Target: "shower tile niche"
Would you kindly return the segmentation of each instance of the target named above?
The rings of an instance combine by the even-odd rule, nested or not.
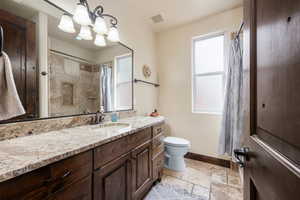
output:
[[[49,57],[49,69],[50,73],[49,84],[49,95],[50,99],[49,108],[49,114],[50,116],[73,115],[83,113],[90,113],[94,112],[100,108],[100,73],[99,66],[85,63],[78,61],[72,60],[61,55],[51,54]]]

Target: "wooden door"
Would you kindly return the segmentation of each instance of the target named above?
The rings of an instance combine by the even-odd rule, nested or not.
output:
[[[131,155],[127,154],[107,164],[103,167],[99,169],[94,172],[94,200],[131,200],[131,169],[130,156]]]
[[[245,200],[292,200],[299,199],[300,193],[300,93],[300,0],[244,0],[244,18],[245,22],[244,37],[244,70],[246,99],[250,100],[247,114],[247,118],[250,123],[246,126],[247,140],[249,151],[246,155],[244,183],[245,191]]]
[[[149,141],[141,145],[132,151],[132,181],[133,199],[142,199],[142,198],[148,191],[152,184],[152,150],[151,141]]]
[[[37,89],[37,85],[36,62],[37,64],[36,52],[35,35],[36,31],[34,23],[24,19],[16,16],[6,11],[0,9],[0,25],[2,26],[4,35],[4,50],[10,58],[12,65],[12,69],[17,90],[20,97],[22,103],[26,111],[26,114],[22,116],[12,120],[14,121],[19,119],[32,118],[36,118],[38,113],[37,110],[38,107],[37,102],[37,97],[38,93]]]

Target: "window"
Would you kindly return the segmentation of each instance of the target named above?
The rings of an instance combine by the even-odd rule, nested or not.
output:
[[[116,64],[115,71],[116,75],[115,86],[116,90],[115,91],[115,100],[116,110],[127,110],[132,109],[132,61],[132,57],[131,53],[126,55],[118,56],[115,59],[115,66]]]
[[[215,36],[197,38],[192,40],[193,50],[193,81],[192,112],[199,113],[221,113],[223,105],[224,71],[224,34],[214,35]]]

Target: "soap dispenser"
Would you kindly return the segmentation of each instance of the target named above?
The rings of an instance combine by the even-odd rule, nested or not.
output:
[[[111,121],[113,122],[117,122],[118,120],[118,113],[117,112],[113,112],[111,115]]]

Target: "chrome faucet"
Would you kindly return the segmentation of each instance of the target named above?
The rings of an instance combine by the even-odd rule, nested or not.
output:
[[[100,111],[97,111],[95,117],[93,124],[100,124],[103,120],[104,122],[105,117],[104,110],[102,106],[101,107]]]

